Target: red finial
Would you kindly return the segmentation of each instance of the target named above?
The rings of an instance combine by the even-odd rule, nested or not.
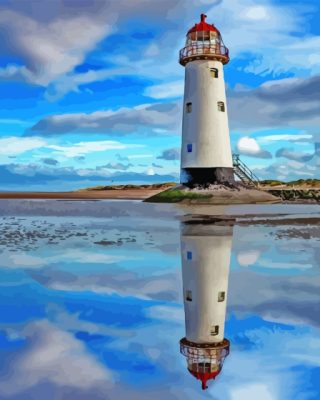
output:
[[[216,371],[210,372],[204,372],[192,371],[192,370],[188,368],[188,371],[195,377],[199,380],[201,381],[203,391],[204,389],[205,391],[208,387],[207,383],[209,379],[210,380],[215,379],[217,375],[219,375],[221,368]]]
[[[201,16],[201,22],[205,22],[207,15],[203,14],[201,14],[200,18]]]
[[[202,390],[206,390],[208,388],[207,383],[207,379],[203,379],[202,382]]]

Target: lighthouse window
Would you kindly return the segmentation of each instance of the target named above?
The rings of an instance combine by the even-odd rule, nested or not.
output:
[[[214,325],[216,326],[211,326],[210,334],[211,336],[215,336],[219,334],[219,325]]]
[[[218,295],[218,302],[223,302],[225,299],[225,292],[219,292]]]
[[[218,111],[225,112],[225,106],[224,102],[220,101],[216,104],[218,104]]]
[[[185,296],[186,301],[192,301],[192,291],[190,290],[186,290],[186,298]]]
[[[187,152],[190,153],[192,152],[192,144],[187,144]]]
[[[190,102],[186,103],[186,111],[187,113],[191,113],[192,111],[192,104],[193,103]]]
[[[192,260],[192,252],[191,251],[187,251],[187,260]]]
[[[210,73],[211,77],[216,78],[218,78],[218,69],[216,68],[210,68]]]

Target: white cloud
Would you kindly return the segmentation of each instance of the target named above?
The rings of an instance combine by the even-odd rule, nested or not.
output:
[[[259,259],[261,253],[257,250],[249,250],[245,251],[240,251],[237,255],[237,260],[240,266],[249,266],[255,264]]]
[[[248,399],[270,400],[274,400],[275,399],[268,386],[264,383],[260,383],[256,382],[258,383],[253,383],[248,385],[244,385],[239,387],[233,388],[231,392],[231,400]]]
[[[55,80],[53,85],[49,86],[49,87],[45,94],[45,98],[50,101],[55,101],[59,99],[71,91],[75,92],[79,92],[79,86],[88,84],[94,82],[102,81],[108,78],[113,77],[120,75],[132,74],[134,72],[128,67],[126,68],[118,68],[95,70],[90,70],[84,73],[63,75]],[[90,89],[86,89],[89,93],[93,93]]]
[[[46,146],[47,142],[44,139],[35,137],[31,138],[21,137],[8,137],[0,139],[0,155],[7,156],[12,156],[21,154],[31,150],[37,149]]]
[[[280,141],[297,142],[303,140],[308,140],[312,139],[312,135],[310,134],[279,134],[275,135],[270,135],[259,137],[259,142],[264,144],[268,144],[274,142]]]
[[[183,81],[175,81],[173,82],[165,83],[148,87],[145,91],[144,94],[147,96],[157,99],[166,99],[171,98],[180,97],[183,95],[184,85]]]
[[[270,16],[266,7],[262,6],[255,6],[245,9],[244,12],[239,15],[250,20],[260,21],[263,20],[269,20],[270,18]]]
[[[159,46],[155,43],[152,43],[152,44],[148,46],[144,53],[144,56],[147,57],[154,57],[160,54],[160,50]]]
[[[37,268],[42,267],[45,263],[43,258],[35,256],[30,255],[22,252],[18,254],[16,254],[8,252],[4,252],[1,255],[0,267],[19,268]]]
[[[4,80],[11,80],[20,81],[20,80],[28,82],[32,82],[32,75],[30,71],[24,66],[19,66],[10,64],[5,67],[0,68],[0,78]]]
[[[249,153],[256,154],[260,152],[261,150],[260,146],[259,145],[254,138],[246,137],[242,137],[244,138],[239,139],[238,144],[238,149],[241,151],[245,151]]]
[[[21,252],[16,254],[8,251],[5,251],[1,254],[0,267],[10,268],[31,269],[38,269],[49,265],[52,263],[59,263],[62,259],[67,262],[69,261],[79,263],[106,264],[110,264],[127,259],[127,257],[122,256],[118,256],[91,251],[89,250],[84,251],[77,249],[73,249],[71,250],[65,250],[62,256],[60,253],[56,255],[52,254],[40,257]]]
[[[90,334],[100,334],[108,336],[113,336],[118,338],[129,337],[134,336],[134,332],[127,328],[123,329],[108,325],[102,324],[97,324],[81,318],[81,312],[70,313],[65,311],[65,310],[55,304],[49,304],[46,311],[54,321],[54,325],[60,329],[73,332],[78,331],[84,331]]]
[[[155,175],[155,172],[153,168],[151,167],[149,168],[148,168],[147,172],[146,170],[147,175],[151,176]]]
[[[92,282],[87,282],[89,280],[81,277],[75,278],[73,282],[66,283],[58,281],[59,277],[58,277],[56,282],[54,277],[50,282],[45,285],[51,288],[51,289],[68,292],[73,291],[77,292],[83,290],[105,295],[111,295],[116,294],[120,296],[134,296],[141,299],[163,299],[167,300],[168,296],[174,296],[174,300],[178,295],[175,285],[177,284],[177,279],[169,283],[166,277],[162,278],[160,277],[151,282],[145,279],[140,279],[135,276],[134,279],[126,279],[124,276],[123,283],[123,287],[119,290],[119,281],[109,276],[104,276],[100,275],[100,277],[103,281],[103,285],[98,281],[99,276],[95,275],[91,277]],[[169,279],[177,278],[172,274]],[[109,283],[106,281],[109,277]]]
[[[276,262],[274,261],[270,262],[270,260],[261,258],[263,259],[259,259],[258,266],[261,266],[270,269],[287,269],[302,270],[314,268],[312,264],[304,263],[300,263],[293,261],[280,262]]]
[[[262,150],[260,146],[254,138],[252,138],[245,136],[247,137],[244,137],[240,138],[237,144],[237,149],[239,153],[244,155],[261,158],[272,158],[271,154],[268,152],[264,150]]]
[[[161,320],[175,322],[179,323],[180,322],[184,322],[185,316],[184,311],[181,307],[165,306],[151,306],[153,307],[149,307],[146,311],[147,316],[157,320]]]
[[[89,132],[102,133],[112,135],[125,135],[133,133],[141,133],[147,136],[153,135],[156,133],[155,129],[165,129],[165,132],[174,131],[180,124],[180,118],[176,118],[180,113],[180,104],[172,103],[157,103],[155,104],[141,104],[132,108],[123,107],[115,111],[109,110],[98,111],[91,113],[79,113],[52,115],[42,119],[32,127],[28,132],[30,134],[62,134],[70,132]]]
[[[113,150],[121,150],[131,148],[135,148],[144,147],[143,145],[129,144],[125,144],[115,141],[94,141],[92,142],[82,142],[76,143],[72,145],[67,146],[56,145],[52,145],[46,146],[50,149],[54,150],[54,152],[62,153],[66,157],[70,158],[84,155],[90,153],[97,152],[101,152]]]
[[[26,60],[26,67],[9,66],[4,70],[0,71],[0,75],[14,75],[19,73],[28,81],[45,86],[50,82],[67,73],[73,70],[75,66],[83,62],[86,54],[95,47],[96,44],[110,32],[111,25],[105,19],[101,19],[99,15],[94,18],[90,15],[80,14],[69,15],[68,18],[62,16],[52,20],[46,20],[40,21],[32,18],[21,13],[10,10],[2,10],[0,16],[0,25],[3,29],[7,30],[12,48],[18,53],[24,56]]]
[[[10,364],[8,374],[5,379],[1,379],[0,393],[5,396],[17,394],[44,382],[49,382],[61,387],[69,387],[78,388],[84,390],[93,388],[97,385],[103,384],[104,387],[110,389],[113,385],[113,378],[109,370],[101,364],[91,355],[86,350],[83,344],[68,333],[58,328],[46,321],[40,321],[31,323],[25,327],[23,334],[29,339],[29,345],[26,349],[22,350]]]

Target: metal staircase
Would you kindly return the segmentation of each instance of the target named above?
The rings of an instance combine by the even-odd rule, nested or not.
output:
[[[247,186],[254,187],[259,187],[259,180],[257,176],[241,161],[239,156],[238,154],[234,154],[232,155],[233,159],[233,166],[235,175]]]

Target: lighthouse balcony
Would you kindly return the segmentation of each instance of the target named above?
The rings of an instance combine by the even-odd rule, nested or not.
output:
[[[180,340],[180,353],[189,359],[207,359],[211,360],[224,359],[229,353],[230,347],[230,343],[228,339],[224,339],[220,342],[214,343],[197,343],[191,342],[185,338]]]
[[[201,43],[197,43],[188,45],[180,50],[179,56],[179,60],[180,64],[184,66],[189,62],[195,60],[211,60],[220,61],[224,64],[227,64],[229,61],[229,52],[228,48],[221,44],[211,44]]]

